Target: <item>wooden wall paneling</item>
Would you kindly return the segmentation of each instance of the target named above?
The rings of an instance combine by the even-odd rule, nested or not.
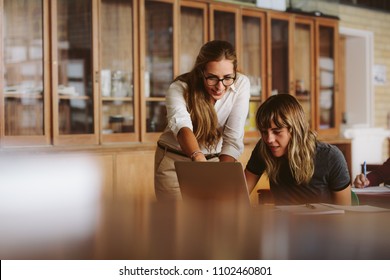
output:
[[[114,158],[115,158],[113,154],[99,154],[97,155],[96,156],[96,160],[100,167],[102,172],[102,199],[105,200],[111,200],[114,198],[115,182],[114,172],[115,172]]]
[[[137,199],[149,201],[155,200],[154,189],[154,158],[155,150],[149,151],[136,151],[128,153],[121,153],[116,155],[116,176],[115,197],[119,199]]]

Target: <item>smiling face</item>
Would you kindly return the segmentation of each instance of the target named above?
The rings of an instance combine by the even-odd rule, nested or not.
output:
[[[235,76],[233,61],[224,59],[220,61],[211,61],[207,63],[205,68],[203,72],[204,78],[203,80],[205,88],[210,96],[216,101],[222,98],[226,93],[230,86],[225,86],[224,83],[229,85],[229,78],[234,78]],[[225,81],[220,80],[214,85],[208,85],[213,83],[212,80],[214,79],[225,79]]]
[[[261,130],[261,135],[264,142],[275,157],[281,157],[287,154],[288,146],[291,138],[291,135],[287,128],[285,127],[280,128],[276,126],[274,122],[272,120],[271,125],[271,127],[267,129]]]

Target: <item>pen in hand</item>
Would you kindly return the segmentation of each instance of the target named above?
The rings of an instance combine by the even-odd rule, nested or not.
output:
[[[363,173],[365,178],[367,178],[367,174],[366,161],[364,161],[363,166]]]
[[[364,161],[363,166],[363,176],[364,174],[363,188],[367,187],[366,186],[367,176],[367,166],[366,161]]]

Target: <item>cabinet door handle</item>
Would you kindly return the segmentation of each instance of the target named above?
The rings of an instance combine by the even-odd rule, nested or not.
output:
[[[95,72],[95,83],[99,83],[100,81],[99,75],[100,71],[98,70],[96,71]]]

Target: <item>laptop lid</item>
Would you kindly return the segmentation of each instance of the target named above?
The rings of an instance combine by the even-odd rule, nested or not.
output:
[[[249,196],[243,168],[241,162],[200,162],[178,161],[175,164],[176,171],[183,200],[222,201],[229,201],[242,202],[249,205]]]

